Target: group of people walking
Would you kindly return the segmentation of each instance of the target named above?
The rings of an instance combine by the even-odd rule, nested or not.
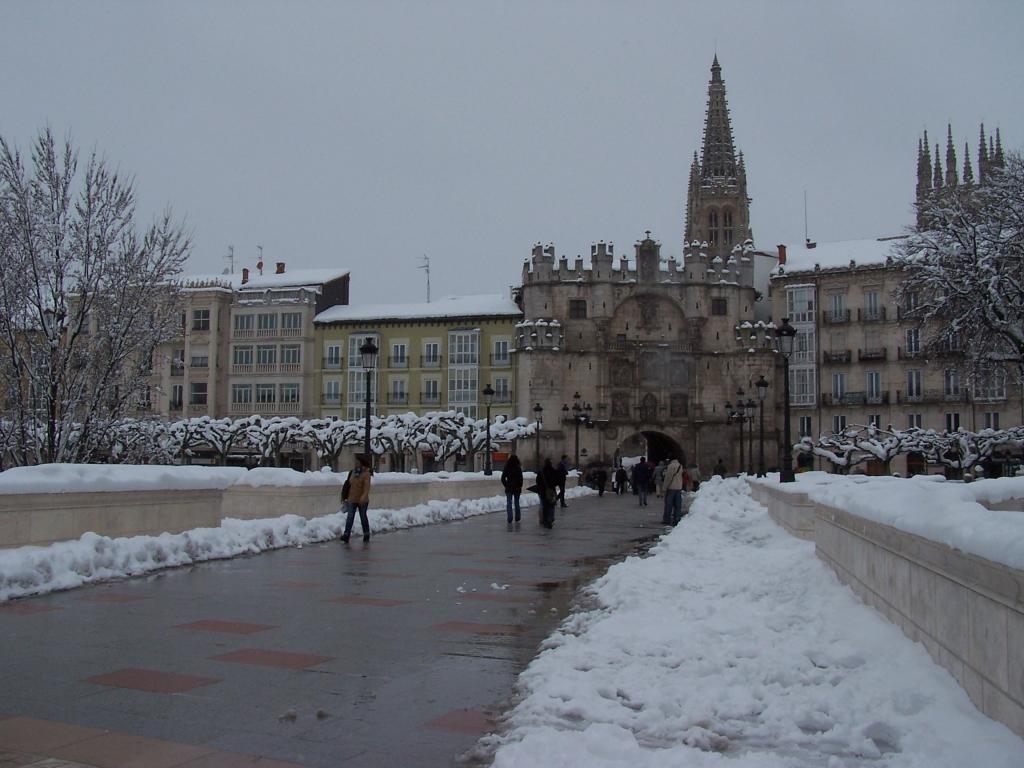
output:
[[[540,498],[541,506],[540,522],[542,526],[549,529],[553,527],[556,507],[566,508],[565,495],[566,481],[569,471],[567,456],[563,456],[556,468],[548,457],[536,477],[536,484],[528,489],[537,493]],[[510,526],[521,521],[520,499],[524,484],[521,462],[515,454],[511,454],[506,462],[501,475],[501,481],[506,494],[506,506],[507,522]]]

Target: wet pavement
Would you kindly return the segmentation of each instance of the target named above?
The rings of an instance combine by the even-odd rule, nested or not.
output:
[[[638,510],[634,496],[573,499],[550,532],[537,525],[536,508],[524,509],[523,523],[509,531],[503,513],[384,534],[346,545],[335,542],[210,563],[10,603],[0,608],[0,768],[51,758],[45,765],[149,766],[282,765],[364,768],[371,766],[449,766],[470,749],[510,704],[516,676],[537,652],[539,644],[567,615],[579,588],[628,555],[642,550],[661,534],[659,499]],[[252,761],[252,755],[283,762]]]

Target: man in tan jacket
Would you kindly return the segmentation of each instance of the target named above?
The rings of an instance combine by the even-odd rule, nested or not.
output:
[[[683,469],[679,461],[674,457],[665,469],[663,483],[664,495],[663,525],[676,525],[681,518],[682,510]]]
[[[357,458],[357,463],[354,469],[350,472],[346,483],[348,487],[347,495],[343,494],[342,502],[347,506],[347,512],[345,528],[340,541],[347,543],[350,537],[356,511],[358,510],[364,543],[370,540],[370,529],[367,513],[371,480],[370,459],[361,453]]]

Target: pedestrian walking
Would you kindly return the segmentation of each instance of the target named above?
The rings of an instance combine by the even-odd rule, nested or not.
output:
[[[568,457],[563,454],[557,468],[559,477],[558,492],[558,499],[561,507],[566,509],[565,495],[566,481],[569,470]]]
[[[660,498],[663,494],[663,483],[666,469],[669,463],[662,459],[655,467],[653,477],[655,488],[656,496]]]
[[[726,477],[727,472],[726,467],[722,459],[723,458],[719,458],[713,470],[713,474],[721,476],[722,478]]]
[[[688,470],[691,491],[698,492],[702,477],[698,465],[694,464],[695,465]]]
[[[678,460],[673,458],[666,468],[663,481],[664,494],[663,525],[675,525],[679,522],[682,512],[682,491],[684,479],[684,471]]]
[[[603,467],[598,467],[594,474],[594,477],[599,497],[603,497],[608,479],[608,471]]]
[[[625,493],[628,482],[628,476],[624,467],[620,466],[616,470],[614,476],[614,489],[617,495],[621,495]]]
[[[357,458],[356,466],[351,470],[346,481],[348,488],[347,494],[343,491],[343,498],[347,506],[345,528],[340,540],[345,543],[349,541],[356,511],[358,511],[364,542],[368,542],[370,538],[370,528],[367,514],[371,481],[370,458],[361,453]]]
[[[512,453],[507,459],[501,475],[501,482],[505,490],[507,507],[507,523],[511,525],[514,521],[521,522],[520,498],[523,486],[523,474],[521,464],[516,454]]]
[[[652,475],[650,465],[646,462],[645,457],[641,457],[639,462],[633,467],[632,482],[634,490],[638,497],[638,506],[648,506],[647,499]]]
[[[541,525],[549,529],[553,527],[561,473],[553,466],[551,458],[547,458],[537,477],[538,494],[541,502]]]

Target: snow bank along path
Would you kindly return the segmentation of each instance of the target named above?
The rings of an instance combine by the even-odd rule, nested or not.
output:
[[[509,715],[507,733],[486,738],[481,747],[496,748],[494,768],[529,765],[650,768],[724,766],[731,768],[851,768],[870,765],[891,768],[1020,768],[1024,763],[1024,741],[977,711],[954,679],[883,617],[864,605],[815,557],[813,544],[787,535],[750,496],[744,481],[714,479],[702,484],[689,515],[644,558],[634,557],[612,568],[589,589],[596,606],[570,617],[519,678],[521,701]]]
[[[309,519],[292,513],[273,518],[252,520],[224,519],[219,527],[197,528],[182,533],[112,538],[87,532],[78,540],[59,542],[45,546],[27,546],[11,549],[0,549],[0,603],[13,598],[72,588],[92,582],[139,575],[166,568],[330,540],[341,535],[346,516],[340,512]],[[468,500],[435,500],[402,509],[375,509],[371,506],[367,513],[373,533],[463,519],[477,515],[505,510],[506,501],[504,495]],[[586,487],[566,488],[566,496],[572,498],[597,493]],[[537,494],[523,493],[521,506],[538,504]]]

